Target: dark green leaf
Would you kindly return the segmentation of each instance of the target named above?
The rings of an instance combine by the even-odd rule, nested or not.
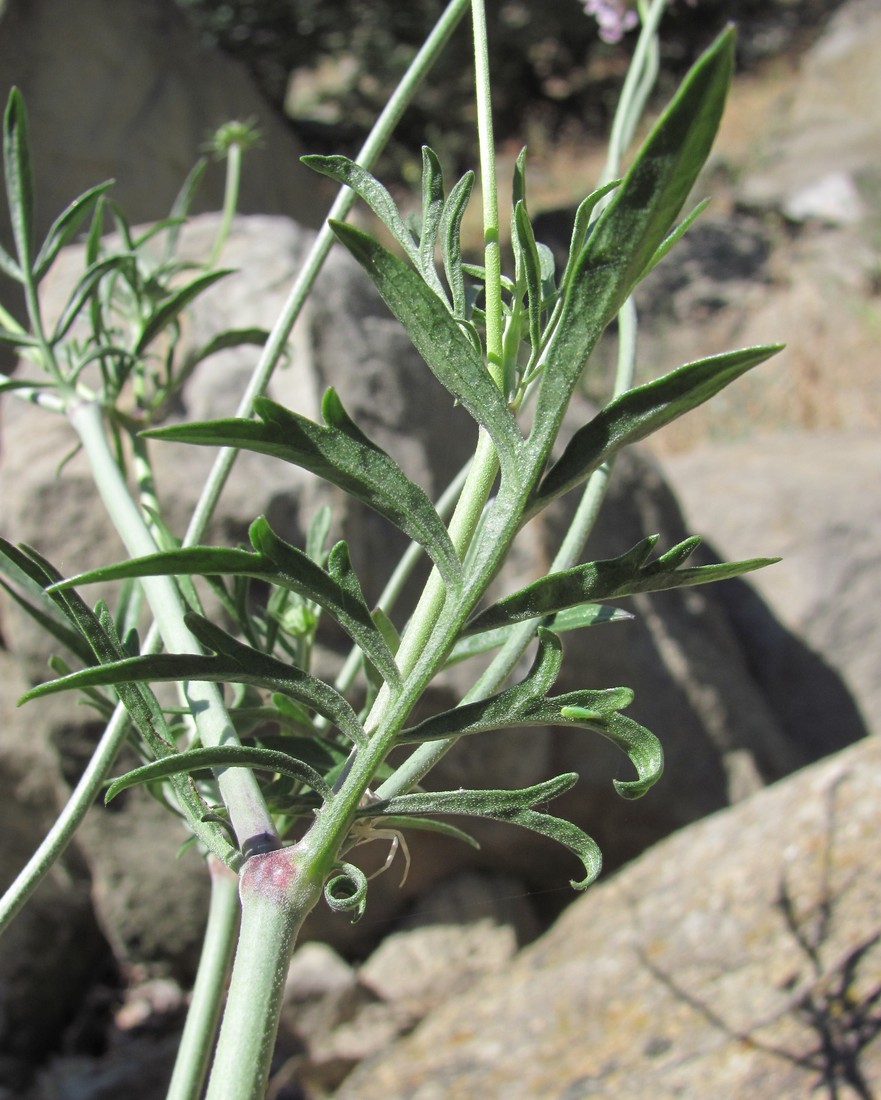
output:
[[[657,121],[624,178],[593,227],[578,258],[567,267],[563,285],[564,299],[560,317],[544,356],[545,365],[529,444],[535,455],[547,456],[573,389],[592,348],[633,289],[671,229],[710,150],[720,120],[733,67],[734,33],[729,27],[691,68],[672,102]]]
[[[544,698],[556,678],[561,657],[559,640],[547,631],[541,631],[539,653],[531,671],[525,679],[516,685],[484,700],[463,705],[432,717],[401,733],[399,740],[405,744],[444,739],[499,729],[541,725],[568,725],[572,722],[560,712],[560,706],[579,706],[590,711],[599,719],[613,714],[632,703],[633,691],[625,688],[582,690],[567,696]]]
[[[133,258],[130,254],[119,253],[97,261],[86,269],[68,299],[51,335],[51,343],[57,343],[65,336],[79,315],[97,285],[104,276],[115,270],[120,270],[132,263]]]
[[[539,349],[541,337],[542,303],[542,279],[541,262],[533,230],[525,205],[521,201],[515,206],[512,220],[513,236],[512,241],[520,270],[525,284],[529,322],[529,336],[531,349]]]
[[[627,716],[610,710],[606,712],[598,711],[586,698],[579,703],[575,697],[587,693],[574,692],[548,701],[559,708],[562,717],[570,724],[587,728],[599,733],[615,743],[620,749],[626,753],[636,768],[639,779],[627,781],[615,779],[613,785],[621,796],[630,799],[641,797],[660,778],[663,771],[663,751],[660,743],[654,734]]]
[[[48,270],[61,249],[70,242],[85,217],[95,206],[100,196],[112,186],[114,181],[110,180],[90,188],[71,203],[67,207],[54,221],[34,262],[34,282],[39,282]]]
[[[678,224],[657,249],[645,271],[645,276],[663,260],[673,247],[678,243],[709,204],[710,199],[704,199]]]
[[[422,213],[421,230],[418,253],[419,257],[418,267],[425,280],[446,303],[446,296],[435,266],[435,247],[444,205],[444,185],[442,169],[436,153],[427,146],[423,146],[422,153],[423,160],[422,183]]]
[[[105,795],[105,804],[109,802],[125,789],[183,773],[189,774],[204,769],[225,769],[229,767],[243,767],[285,775],[311,786],[324,798],[332,797],[331,789],[321,776],[310,766],[286,753],[258,747],[221,746],[212,748],[197,748],[178,753],[136,768],[117,778],[110,784]]]
[[[388,306],[405,328],[411,340],[435,376],[487,431],[495,444],[503,470],[514,476],[519,470],[523,439],[501,392],[492,380],[483,361],[443,302],[415,271],[366,234],[343,223],[332,223],[335,233],[365,269]]]
[[[328,427],[323,427],[264,398],[255,400],[255,409],[261,421],[234,419],[176,425],[144,433],[152,437],[204,445],[237,447],[270,455],[303,467],[343,489],[387,518],[427,550],[448,584],[455,586],[459,584],[460,566],[446,529],[424,491],[409,480],[390,456],[367,439],[346,415],[336,395],[331,389],[325,396],[322,408]]]
[[[222,332],[215,336],[188,358],[187,365],[187,371],[191,370],[200,362],[221,351],[248,345],[259,347],[264,345],[269,334],[267,330],[255,327],[243,329],[233,329]]]
[[[631,620],[634,616],[624,609],[593,603],[589,603],[566,609],[557,613],[547,625],[555,634],[599,624]],[[508,639],[516,624],[510,625],[467,636],[459,639],[447,660],[447,666],[472,657],[501,647]]]
[[[465,634],[478,633],[522,620],[543,617],[566,608],[601,599],[619,598],[637,593],[657,591],[712,582],[740,575],[774,563],[780,559],[762,558],[682,569],[681,562],[701,541],[695,537],[684,541],[654,561],[646,564],[647,559],[659,536],[655,535],[646,538],[620,557],[583,564],[568,570],[551,574],[499,601],[477,615],[466,625]]]
[[[560,458],[543,480],[527,514],[531,515],[545,507],[549,502],[582,482],[621,448],[638,441],[711,398],[727,385],[780,350],[780,344],[742,349],[706,358],[683,366],[647,384],[633,388],[611,402],[591,421],[575,433]]]
[[[348,186],[367,204],[389,231],[415,266],[420,267],[419,250],[413,235],[401,217],[394,200],[385,187],[364,168],[342,155],[323,156],[317,155],[308,155],[300,158],[306,166],[331,178],[342,185]]]
[[[79,634],[69,629],[58,617],[57,607],[47,599],[48,608],[43,608],[27,599],[4,581],[0,579],[0,585],[21,608],[48,633],[77,656],[85,663],[90,664],[94,659],[91,650]]]
[[[342,747],[313,736],[300,736],[284,733],[277,734],[262,734],[256,739],[261,747],[284,753],[295,758],[324,773],[346,759],[347,753]],[[256,716],[261,722],[273,722],[282,725],[285,720],[273,707],[261,708]],[[235,714],[241,713],[236,709]]]
[[[216,270],[198,276],[189,283],[173,292],[144,323],[134,350],[139,356],[159,334],[197,297],[216,282],[232,273],[230,270]]]
[[[18,256],[18,265],[25,277],[29,277],[32,269],[32,253],[34,240],[33,219],[34,199],[31,172],[26,109],[22,95],[18,88],[13,87],[9,95],[4,120],[3,153],[6,189],[11,223]]]
[[[23,277],[21,269],[19,265],[1,245],[0,248],[0,270],[8,276],[18,282],[23,282]]]
[[[190,629],[200,642],[216,651],[215,657],[192,654],[160,654],[114,660],[35,687],[23,696],[21,702],[73,688],[124,684],[134,682],[184,681],[188,680],[251,684],[287,694],[312,708],[333,723],[356,743],[362,744],[367,740],[355,713],[343,697],[328,685],[297,668],[242,644],[217,627],[196,615],[188,614],[185,618]]]
[[[398,740],[408,743],[442,739],[495,729],[511,727],[527,724],[530,707],[550,690],[556,679],[562,659],[562,645],[554,634],[539,628],[539,648],[532,668],[524,680],[510,688],[486,699],[460,706],[427,719],[416,726],[402,731]]]
[[[358,817],[400,815],[451,814],[484,817],[518,825],[554,839],[574,852],[583,863],[587,875],[580,881],[572,881],[572,887],[583,890],[594,881],[601,868],[601,855],[596,842],[571,822],[533,811],[530,807],[553,799],[573,786],[578,777],[571,772],[528,788],[515,791],[491,790],[465,790],[411,794],[372,804],[358,811]]]
[[[465,318],[467,314],[467,304],[462,269],[461,240],[461,222],[472,192],[475,177],[473,172],[468,172],[454,186],[445,202],[441,216],[440,231],[443,264],[446,278],[452,297],[454,315],[458,318]]]
[[[531,671],[522,682],[487,699],[464,705],[430,718],[401,733],[399,740],[406,743],[439,740],[499,729],[554,725],[590,728],[611,740],[628,755],[637,771],[639,779],[630,781],[615,781],[616,790],[625,797],[635,798],[645,793],[662,774],[663,758],[660,742],[649,731],[618,712],[631,704],[634,692],[627,688],[581,690],[554,697],[546,696],[557,676],[562,655],[559,639],[548,631],[539,629],[539,650]]]
[[[561,281],[561,290],[566,291],[571,283],[572,277],[578,266],[578,262],[581,257],[588,234],[592,217],[598,203],[621,184],[621,180],[614,180],[598,188],[581,201],[576,211],[574,219],[567,262]]]

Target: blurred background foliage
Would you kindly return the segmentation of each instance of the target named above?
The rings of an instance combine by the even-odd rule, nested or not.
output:
[[[207,40],[245,63],[268,100],[285,114],[309,151],[354,153],[399,78],[446,4],[441,0],[177,0]],[[605,132],[633,44],[633,34],[616,46],[600,41],[595,22],[585,14],[580,0],[496,0],[488,9],[493,55],[496,135],[499,141],[554,143]],[[664,26],[661,98],[666,98],[683,70],[732,17],[740,24],[738,59],[741,69],[753,68],[768,58],[803,46],[838,0],[673,0]],[[470,30],[466,18],[401,125],[381,171],[411,182],[420,165],[419,150],[424,141],[440,151],[449,168],[459,171],[474,164]]]

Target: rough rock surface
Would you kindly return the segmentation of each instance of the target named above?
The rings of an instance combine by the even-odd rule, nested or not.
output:
[[[0,68],[3,104],[10,86],[16,83],[24,93],[29,115],[34,173],[38,195],[37,228],[42,234],[66,205],[87,188],[109,178],[117,180],[114,195],[133,223],[166,217],[187,175],[217,126],[232,119],[256,121],[263,135],[262,145],[246,156],[240,209],[247,212],[285,213],[305,224],[317,224],[326,209],[325,191],[298,161],[296,142],[284,121],[265,104],[242,65],[205,48],[173,0],[79,0],[74,6],[62,0],[6,0],[0,18]],[[222,195],[223,166],[210,169],[197,209],[218,209]],[[6,202],[0,221],[6,241]]]
[[[819,746],[832,719],[841,733],[865,729],[879,733],[877,716],[881,707],[881,643],[876,611],[881,559],[881,494],[878,438],[875,432],[794,433],[708,446],[665,459],[664,466],[696,531],[705,536],[716,554],[737,558],[757,547],[784,560],[751,578],[751,586],[733,583],[718,590],[737,633],[745,641],[750,667],[793,742]],[[801,640],[801,647],[791,646],[793,636]]]
[[[338,1100],[441,1100],[448,1097],[496,1096],[574,1100],[597,1096],[652,1100],[685,1096],[774,1096],[795,1100],[821,1087],[827,1095],[870,1095],[850,1090],[881,1075],[881,936],[877,841],[881,820],[881,745],[873,737],[671,837],[571,906],[549,933],[522,953],[503,975],[495,975],[432,1013],[413,1035],[357,1069],[336,1094]]]

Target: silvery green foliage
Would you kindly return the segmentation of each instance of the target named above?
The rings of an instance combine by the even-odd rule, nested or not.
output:
[[[260,397],[254,419],[235,418],[149,429],[148,438],[254,451],[305,468],[376,511],[424,549],[444,583],[444,602],[416,662],[401,667],[398,628],[386,609],[367,606],[345,542],[326,547],[327,516],[318,515],[304,551],[286,543],[261,516],[250,527],[251,548],[175,547],[64,581],[34,552],[3,545],[3,560],[21,599],[83,666],[29,692],[27,699],[76,687],[96,706],[108,708],[116,691],[129,708],[145,763],[112,783],[108,799],[129,785],[169,783],[196,834],[234,867],[243,860],[210,772],[236,766],[256,770],[282,833],[332,807],[362,759],[375,763],[324,893],[332,908],[362,913],[368,885],[359,867],[342,857],[370,829],[431,828],[466,836],[441,820],[449,814],[491,817],[547,835],[569,848],[583,864],[575,888],[587,887],[600,870],[600,855],[592,839],[571,823],[536,809],[571,787],[578,777],[569,773],[522,790],[403,791],[377,799],[370,790],[396,774],[385,758],[396,746],[450,745],[461,737],[534,724],[588,729],[612,741],[629,757],[637,777],[614,784],[624,798],[642,796],[660,776],[664,759],[656,736],[623,714],[633,697],[627,688],[594,687],[554,695],[566,631],[615,622],[627,616],[609,602],[631,595],[735,576],[767,564],[765,558],[700,568],[686,563],[698,540],[689,539],[653,558],[654,536],[616,557],[553,573],[487,606],[483,598],[524,522],[582,483],[620,451],[703,402],[777,349],[759,346],[699,360],[617,396],[569,439],[555,463],[550,457],[571,396],[599,338],[644,275],[668,253],[696,215],[677,221],[715,136],[732,70],[733,36],[729,30],[697,62],[624,176],[585,198],[575,219],[569,261],[558,276],[529,219],[523,157],[515,169],[512,228],[515,274],[504,282],[505,329],[500,387],[489,373],[483,344],[482,269],[463,262],[459,230],[474,180],[470,172],[447,191],[437,156],[424,149],[421,218],[403,218],[390,194],[372,175],[344,157],[307,157],[312,168],[352,188],[383,222],[400,252],[343,222],[333,226],[338,238],[365,270],[433,373],[493,445],[498,481],[466,554],[458,550],[437,508],[389,454],[364,435],[332,388],[324,395],[321,424]],[[117,355],[107,342],[101,302],[108,278],[138,289],[137,243],[107,258],[98,255],[95,232],[88,268],[48,341],[59,349],[73,321],[85,310],[94,317],[91,356],[108,369],[108,389],[117,393],[157,336],[174,324],[183,307],[224,272],[200,272],[143,312],[131,347]],[[188,606],[187,626],[202,647],[199,653],[144,653],[105,608],[92,614],[73,586],[160,575],[177,577]],[[34,286],[88,212],[102,202],[103,187],[91,190],[60,217],[39,251],[30,242],[31,194],[23,107],[14,94],[7,112],[4,152],[18,258],[0,252],[4,272]],[[412,725],[408,718],[428,684],[448,663],[498,649],[526,622],[537,644],[533,667],[523,680]],[[229,711],[243,743],[236,747],[186,746],[179,721],[159,708],[149,683],[192,680],[237,685]],[[360,655],[363,677],[358,693],[310,673],[309,656],[321,614],[334,618]],[[205,578],[236,625],[231,632],[203,617],[193,578]],[[70,387],[77,379],[11,379],[7,387]],[[0,336],[22,348],[41,346],[37,336],[7,329]],[[270,590],[262,606],[252,600],[254,580]],[[169,370],[165,394],[181,375]],[[530,406],[528,430],[518,415]]]

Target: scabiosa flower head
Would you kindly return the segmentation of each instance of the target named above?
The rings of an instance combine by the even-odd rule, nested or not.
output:
[[[639,21],[636,11],[628,7],[625,0],[584,0],[584,8],[586,14],[595,18],[599,27],[600,38],[606,42],[613,43],[620,41],[624,34],[635,27]]]

